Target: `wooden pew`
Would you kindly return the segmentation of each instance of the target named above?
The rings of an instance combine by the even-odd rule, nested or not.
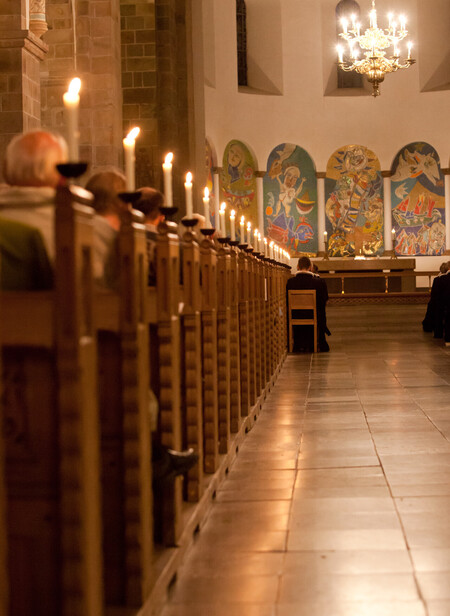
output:
[[[5,437],[9,572],[9,606],[11,614],[77,614],[98,615],[103,613],[98,418],[97,396],[96,341],[92,315],[92,215],[90,195],[81,189],[61,187],[57,189],[55,211],[56,272],[54,291],[1,293],[2,330],[1,335],[3,367],[3,417],[6,427]]]

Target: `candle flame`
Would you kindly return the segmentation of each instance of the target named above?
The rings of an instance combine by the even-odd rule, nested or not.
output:
[[[274,241],[271,241],[269,245],[271,247],[275,246],[274,245]]]
[[[258,234],[258,230],[256,227],[254,231],[254,236],[257,236]]]
[[[205,187],[204,190],[204,198],[207,199],[209,198],[209,191],[208,187]]]
[[[247,230],[251,230],[251,225],[252,227],[250,220],[247,224]]]
[[[134,128],[130,130],[126,137],[127,142],[132,142],[136,139],[140,132],[140,128],[138,127],[134,127]]]
[[[268,241],[266,237],[264,237],[263,240],[266,245],[267,245]]]
[[[172,152],[169,152],[166,156],[164,162],[164,164],[169,165],[171,164],[173,160],[173,156],[174,156]]]
[[[236,218],[235,217],[235,210],[231,210],[230,217],[232,219]]]
[[[77,96],[80,90],[81,86],[81,80],[78,78],[74,78],[70,83],[68,89],[68,93],[72,96]]]
[[[189,184],[193,183],[192,182],[192,180],[193,176],[191,172],[188,172],[186,175],[186,182],[184,183]]]
[[[241,217],[240,224],[244,225],[245,221],[245,216],[242,215]]]
[[[220,212],[225,212],[226,208],[226,203],[224,202],[222,202],[220,208]]]

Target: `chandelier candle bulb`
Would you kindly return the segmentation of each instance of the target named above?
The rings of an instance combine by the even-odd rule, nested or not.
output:
[[[231,237],[231,241],[233,241],[234,242],[236,238],[235,231],[235,210],[232,210],[230,214],[230,221]]]
[[[407,59],[410,60],[411,58],[412,42],[408,42],[407,49],[408,47],[408,54]]]
[[[351,17],[352,25],[352,29],[355,30],[356,26],[356,14],[352,14]]]
[[[343,49],[341,45],[338,45],[337,47],[338,55],[338,59],[339,63],[342,63],[343,61]]]
[[[346,18],[342,18],[341,21],[341,22],[343,29],[344,34],[348,34],[347,33],[348,22]]]
[[[210,211],[210,206],[209,191],[208,187],[205,187],[204,190],[203,205],[204,203],[204,214],[206,221],[206,228],[211,228]]]
[[[192,181],[192,173],[188,172],[186,175],[186,180],[184,185],[185,187],[186,209],[186,217],[190,220],[193,216],[193,211],[192,188],[193,188]]]
[[[135,141],[140,132],[140,127],[134,127],[123,140],[124,153],[125,171],[127,191],[132,192],[135,190]]]
[[[79,93],[81,86],[81,80],[78,78],[74,78],[70,83],[67,92],[63,94],[63,101],[65,110],[67,125],[68,156],[70,162],[78,162],[79,156],[78,150],[79,146],[78,114],[80,98]]]
[[[171,152],[166,155],[164,162],[162,166],[163,170],[164,185],[165,205],[169,207],[173,206],[172,185],[172,167],[173,153]]]

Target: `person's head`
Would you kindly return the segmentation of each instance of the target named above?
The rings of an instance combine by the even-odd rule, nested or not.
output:
[[[443,262],[440,266],[440,273],[446,273],[450,268],[450,262]]]
[[[228,162],[231,166],[236,168],[240,166],[244,159],[244,153],[242,149],[239,144],[234,143],[230,147],[228,151]]]
[[[147,223],[155,225],[158,225],[160,221],[165,217],[161,214],[160,209],[164,204],[164,195],[159,191],[150,187],[143,187],[137,190],[141,193],[141,195],[137,202],[134,204],[134,208],[140,211],[144,214]]]
[[[312,263],[311,266],[311,271],[314,273],[318,273],[319,271],[318,267],[316,263]]]
[[[311,271],[311,262],[310,258],[306,256],[303,256],[298,259],[297,269],[300,271]]]
[[[37,130],[15,136],[7,146],[4,163],[4,176],[7,183],[14,186],[47,187],[56,187],[60,178],[55,166],[60,163],[67,162],[67,145],[63,138],[49,132],[41,130]]]
[[[97,214],[108,219],[115,228],[118,228],[120,224],[120,214],[126,206],[123,201],[119,198],[118,193],[126,192],[126,178],[123,173],[115,169],[106,170],[98,172],[91,176],[86,185],[86,189],[94,194],[94,202],[93,206]]]

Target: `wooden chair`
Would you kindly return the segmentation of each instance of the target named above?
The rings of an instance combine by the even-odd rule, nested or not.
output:
[[[313,325],[314,329],[314,352],[317,352],[317,346],[318,328],[316,302],[316,289],[310,290],[288,290],[288,297],[289,337],[289,352],[292,352],[293,348],[293,325]],[[292,310],[312,310],[313,314],[312,318],[292,318]]]

